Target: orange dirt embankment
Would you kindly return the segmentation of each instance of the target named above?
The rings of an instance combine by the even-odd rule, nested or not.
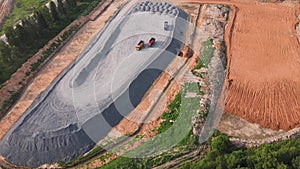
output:
[[[257,5],[247,6],[240,8],[236,16],[231,39],[231,53],[230,72],[228,72],[227,94],[225,111],[241,117],[251,122],[257,123],[264,127],[275,129],[281,129],[288,130],[300,126],[300,50],[294,25],[298,22],[295,13],[296,8],[282,6],[275,4],[269,4],[267,5]]]
[[[159,126],[160,120],[161,115],[167,110],[167,105],[171,103],[175,96],[179,91],[179,84],[175,83],[170,88],[165,94],[165,97],[161,104],[158,103],[159,109],[161,111],[155,111],[151,112],[151,107],[155,105],[158,98],[161,93],[169,84],[172,78],[168,73],[163,72],[159,77],[154,83],[145,95],[142,100],[136,108],[118,124],[115,128],[118,131],[123,134],[129,134],[138,130],[141,126],[139,134],[144,135],[147,137],[153,137],[156,133],[154,129]],[[150,111],[151,113],[145,122],[144,121]]]
[[[0,141],[6,133],[15,123],[19,119],[40,93],[42,93],[61,72],[73,62],[74,62],[79,55],[90,42],[95,35],[104,27],[105,23],[114,13],[118,9],[119,5],[126,2],[126,0],[117,0],[112,3],[99,17],[95,18],[90,18],[95,20],[87,22],[72,38],[57,54],[44,68],[35,78],[29,85],[20,99],[11,110],[8,115],[3,118],[0,122]],[[14,74],[16,76],[20,76],[22,75],[22,71]],[[100,5],[100,9],[98,8],[99,11],[104,7]],[[24,63],[29,65],[30,63]]]
[[[295,26],[298,22],[297,16],[299,15],[300,5],[290,5],[263,3],[248,0],[234,1],[217,1],[211,0],[210,3],[222,3],[238,7],[232,28],[228,27],[226,31],[232,32],[225,37],[226,42],[229,47],[227,51],[228,63],[227,68],[225,112],[236,115],[245,119],[250,122],[259,124],[260,126],[277,130],[280,129],[288,130],[300,126],[300,48],[297,37]],[[204,1],[196,1],[201,3]]]
[[[119,134],[126,135],[131,135],[131,137],[139,135],[139,136],[143,136],[143,142],[155,136],[156,134],[156,129],[159,127],[162,120],[161,117],[163,113],[168,111],[168,105],[173,101],[175,97],[181,89],[181,84],[184,83],[184,78],[180,77],[173,78],[177,74],[176,73],[183,65],[187,61],[185,56],[190,56],[191,54],[188,48],[184,47],[182,52],[184,57],[176,57],[167,68],[155,81],[151,87],[144,96],[142,100],[134,110],[130,114],[123,118],[119,124],[113,128],[113,134],[116,130]],[[124,151],[122,151],[117,154],[104,160],[104,162],[99,160],[99,157],[85,163],[77,168],[93,168],[100,167],[105,164],[116,158],[126,152]],[[134,144],[126,144],[126,150],[127,151],[131,150],[135,148],[141,144],[141,140],[134,142]],[[196,55],[194,55],[186,65],[188,67],[197,65]],[[177,75],[180,73],[179,71]]]

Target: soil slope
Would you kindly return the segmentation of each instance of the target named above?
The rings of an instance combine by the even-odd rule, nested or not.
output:
[[[15,1],[16,0],[0,0],[0,28],[3,23],[3,19],[5,18],[5,16],[9,15],[13,7],[13,5]]]
[[[139,103],[143,96],[154,81],[173,59],[181,45],[180,39],[174,39],[182,36],[179,32],[185,32],[185,22],[179,20],[182,18],[186,18],[185,14],[169,4],[163,4],[173,11],[163,14],[154,14],[154,12],[165,12],[168,10],[160,11],[154,10],[152,14],[136,7],[142,4],[137,4],[133,9],[125,13],[125,17],[120,18],[121,13],[117,13],[104,29],[98,33],[85,50],[71,66],[67,68],[65,72],[58,76],[56,80],[38,97],[24,114],[6,134],[0,143],[0,153],[4,156],[7,161],[17,165],[23,165],[35,167],[45,163],[50,163],[60,161],[69,161],[75,157],[84,153],[91,149],[101,138]],[[139,52],[135,50],[134,46],[139,39],[147,39],[153,35],[159,40],[150,48],[146,48]],[[149,27],[148,23],[155,25],[167,20],[173,27],[166,30],[160,27]],[[135,9],[140,9],[138,13],[132,13]],[[129,49],[124,43],[134,47]],[[139,26],[132,26],[139,21]],[[136,33],[134,35],[130,34],[132,32]],[[33,156],[27,156],[28,153]]]
[[[295,13],[295,8],[283,6],[275,4],[261,5],[250,5],[238,7],[238,11],[236,17],[233,29],[231,40],[230,62],[228,75],[227,92],[225,111],[243,118],[251,122],[258,123],[262,126],[273,129],[281,129],[288,130],[292,128],[300,126],[300,80],[299,76],[300,70],[300,50],[294,26],[297,21]]]
[[[260,126],[277,130],[280,129],[288,130],[296,127],[300,127],[300,80],[299,76],[300,70],[300,47],[297,38],[295,27],[298,21],[297,17],[299,13],[300,5],[294,5],[263,3],[248,0],[232,1],[194,1],[193,2],[226,4],[238,7],[232,28],[227,27],[227,31],[231,31],[230,37],[225,37],[228,48],[227,51],[228,63],[227,67],[226,90],[225,112],[241,117],[252,123],[258,123]]]

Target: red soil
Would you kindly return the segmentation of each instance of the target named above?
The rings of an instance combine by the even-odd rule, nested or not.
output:
[[[227,46],[227,51],[228,63],[227,68],[225,112],[236,115],[253,123],[257,123],[261,126],[267,128],[288,130],[296,127],[300,127],[300,75],[300,48],[295,27],[298,21],[297,17],[300,13],[300,5],[285,5],[278,3],[261,3],[250,0],[220,1],[199,1],[196,0],[192,2],[205,3],[218,3],[231,5],[233,10],[236,6],[237,12],[233,11],[231,17],[233,25],[229,23],[226,29],[225,39]]]

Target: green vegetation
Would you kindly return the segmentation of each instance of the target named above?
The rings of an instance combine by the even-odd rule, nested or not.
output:
[[[183,165],[182,169],[209,169],[213,168],[232,169],[236,168],[253,169],[269,169],[273,168],[288,169],[300,169],[300,138],[294,139],[290,139],[273,144],[262,145],[257,148],[252,148],[246,149],[242,148],[238,148],[231,144],[228,138],[229,137],[219,133],[209,141],[211,147],[211,151],[207,153],[204,159]]]
[[[78,164],[82,163],[83,161],[87,161],[86,160],[91,158],[102,152],[104,152],[103,148],[99,146],[98,146],[95,148],[87,154],[85,155],[78,156],[78,157],[67,163],[63,162],[60,162],[58,163],[60,167],[71,167]]]
[[[100,157],[99,159],[101,162],[105,162],[106,158],[107,159],[113,155],[113,153],[108,152],[108,153]]]
[[[2,42],[0,42],[0,84],[8,80],[13,73],[28,59],[32,56],[51,39],[57,35],[57,34],[74,20],[82,15],[86,15],[102,0],[67,0],[62,4],[62,0],[58,0],[58,7],[52,2],[49,4],[50,10],[44,5],[49,0],[41,0],[37,2],[32,0],[20,0],[15,3],[16,8],[14,10],[12,16],[8,17],[3,27],[2,31],[7,36],[9,45]],[[20,11],[24,11],[33,15],[29,17]],[[18,24],[14,25],[14,21],[19,20],[22,25]],[[35,7],[31,4],[35,2]]]
[[[31,14],[34,13],[35,10],[43,6],[50,1],[48,0],[16,0],[13,10],[10,16],[6,18],[4,25],[4,27],[15,24],[16,22],[25,18]],[[3,31],[2,34],[4,33]]]
[[[215,48],[213,46],[213,39],[208,39],[208,40],[203,42],[202,45],[201,57],[200,58],[198,61],[197,65],[194,68],[194,70],[199,69],[203,68],[201,67],[205,67],[207,68],[213,55]],[[202,75],[199,73],[193,72],[195,76],[201,77],[202,79]]]
[[[84,16],[88,15],[96,6],[97,8],[97,5],[102,1],[100,0],[95,0],[93,1],[88,3],[88,4],[87,8],[85,8],[81,15]],[[85,3],[87,2],[83,2],[81,3]]]
[[[77,31],[77,29],[79,25],[75,25],[73,26],[60,37],[60,39],[51,44],[49,48],[44,51],[42,55],[38,60],[38,61],[32,64],[31,65],[31,72],[35,71],[40,65],[41,64],[54,52],[56,48],[57,48],[69,38],[76,29]]]
[[[143,143],[138,147],[132,151],[128,152],[123,156],[117,158],[113,160],[109,163],[101,167],[109,169],[112,168],[139,168],[152,168],[167,162],[171,160],[182,156],[197,148],[198,144],[198,137],[193,135],[191,130],[192,124],[191,125],[192,118],[197,112],[199,105],[199,98],[195,97],[185,97],[187,93],[191,92],[199,94],[199,87],[197,83],[186,83],[182,91],[178,93],[172,103],[168,107],[169,111],[164,113],[162,117],[163,121],[162,121],[160,126],[157,130],[157,135],[153,139]],[[157,152],[155,156],[146,156],[151,154],[151,152]],[[129,157],[135,157],[133,156],[141,158],[129,158]]]
[[[0,112],[5,109],[10,105],[12,105],[15,101],[16,100],[17,100],[21,93],[19,92],[14,92],[16,93],[12,93],[10,97],[6,100],[5,100],[1,106],[0,111]],[[0,118],[1,118],[5,115],[0,114]]]
[[[164,120],[160,123],[160,127],[157,130],[157,134],[163,133],[164,132],[170,128],[173,124],[177,118],[179,114],[180,110],[181,98],[181,92],[179,92],[175,97],[175,98],[172,103],[171,102],[168,106],[169,111],[164,113],[162,116],[162,120]]]
[[[202,43],[201,59],[201,64],[200,61],[196,67],[201,67],[202,65],[202,64],[206,67],[208,67],[208,63],[209,64],[215,50],[215,48],[213,46],[213,39],[208,39],[208,40]]]
[[[28,7],[35,1],[29,0],[20,0],[22,1],[17,1],[15,5],[18,6],[14,11],[12,17],[8,18],[4,25],[3,30],[7,38],[8,44],[7,44],[0,40],[0,89],[4,86],[4,82],[9,79],[14,72],[25,62],[31,57],[51,39],[54,37],[63,29],[83,13],[91,10],[95,5],[95,3],[99,3],[101,0],[94,1],[92,0],[66,0],[62,4],[62,0],[58,0],[58,7],[51,1],[49,5],[50,7],[50,11],[44,4],[48,1],[38,1],[36,7],[30,8]],[[44,52],[37,62],[32,64],[30,68],[31,70],[26,72],[26,76],[29,76],[32,72],[37,70],[40,64],[42,64],[55,50],[57,48],[68,39],[73,32],[77,30],[79,25],[75,25],[63,34],[60,39],[50,45],[50,47]],[[13,95],[1,105],[0,114],[10,106],[18,98],[17,95]],[[9,20],[13,20],[16,18],[22,19],[20,24],[13,25]],[[19,11],[27,9],[28,12],[33,14],[30,16],[24,15]]]
[[[199,69],[203,67],[204,67],[203,63],[201,59],[200,58],[197,64],[194,69]]]

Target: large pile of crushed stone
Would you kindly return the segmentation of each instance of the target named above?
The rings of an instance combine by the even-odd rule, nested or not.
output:
[[[188,16],[183,12],[170,4],[164,3],[163,9],[168,6],[165,11],[170,11],[165,15],[159,13],[141,12],[134,10],[142,4],[156,4],[151,2],[144,2],[137,4],[127,12],[126,17],[118,17],[121,19],[112,19],[103,30],[99,32],[95,38],[74,64],[70,66],[66,72],[60,75],[52,85],[43,93],[39,97],[24,114],[18,122],[14,125],[0,142],[0,153],[8,162],[18,165],[36,167],[42,164],[62,161],[67,162],[88,151],[102,138],[109,132],[111,128],[120,122],[122,118],[132,111],[141,100],[143,96],[155,80],[173,59],[181,45],[182,36],[186,26],[185,20]],[[157,38],[157,43],[151,48],[146,47],[140,51],[135,51],[135,46],[138,41],[142,39],[146,41],[153,36]],[[164,30],[163,25],[164,21],[168,21],[170,29]]]

